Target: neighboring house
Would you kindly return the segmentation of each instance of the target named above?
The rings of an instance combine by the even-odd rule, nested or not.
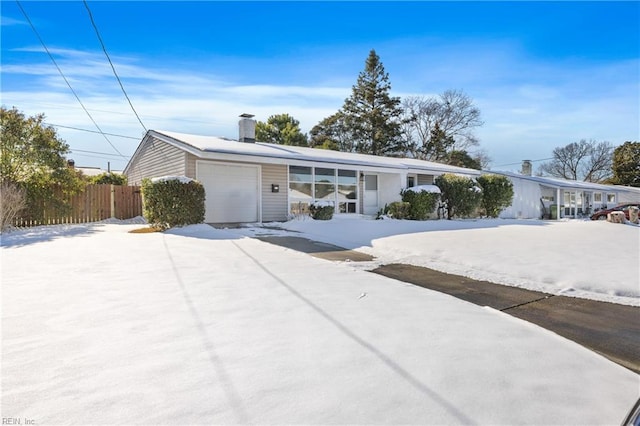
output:
[[[121,171],[108,170],[104,170],[98,167],[88,167],[76,166],[74,160],[71,159],[67,161],[69,167],[73,168],[79,171],[86,177],[92,177],[101,175],[107,173],[120,174],[124,173]]]
[[[514,199],[511,207],[507,208],[500,214],[500,218],[558,218],[565,217],[570,218],[587,217],[597,210],[609,208],[625,202],[640,202],[640,188],[613,185],[609,185],[547,177],[540,177],[507,172],[492,171],[491,173],[500,174],[508,177],[514,185]],[[527,170],[524,164],[522,170]],[[560,215],[555,214],[559,211]]]
[[[348,215],[353,214],[375,215],[385,204],[400,200],[400,190],[410,186],[432,184],[437,176],[446,173],[454,173],[473,177],[481,175],[480,171],[413,159],[385,157],[265,143],[255,141],[255,121],[251,115],[243,114],[239,124],[239,140],[150,130],[146,134],[125,169],[129,184],[137,185],[145,178],[173,175],[181,175],[196,179],[204,185],[206,196],[205,221],[209,223],[232,223],[284,221],[294,215],[306,212],[310,203],[329,200],[336,206],[336,214]]]

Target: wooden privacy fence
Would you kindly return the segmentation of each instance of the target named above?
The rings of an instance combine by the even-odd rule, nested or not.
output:
[[[43,213],[39,219],[23,218],[15,218],[14,227],[60,224],[86,223],[99,221],[111,218],[126,219],[142,216],[142,198],[139,186],[126,186],[102,184],[99,185],[87,185],[83,192],[72,196],[65,196],[60,192],[55,196],[61,200],[67,200],[69,208],[63,209],[49,205],[42,205]]]

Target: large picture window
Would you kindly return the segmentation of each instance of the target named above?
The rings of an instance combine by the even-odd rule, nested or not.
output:
[[[312,168],[310,167],[296,166],[289,166],[289,194],[290,210],[292,214],[300,214],[308,212],[308,208],[313,199],[313,183]]]
[[[336,213],[357,213],[358,189],[357,172],[353,170],[347,170],[317,167],[316,168],[301,166],[289,166],[289,191],[290,213],[295,214],[306,213],[310,204],[315,201],[327,201],[333,203],[336,208]]]
[[[336,172],[335,169],[319,168],[315,168],[315,200],[331,201],[335,201],[335,176]]]

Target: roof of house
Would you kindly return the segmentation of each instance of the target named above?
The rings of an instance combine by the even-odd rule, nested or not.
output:
[[[587,190],[604,191],[619,190],[637,193],[640,194],[640,188],[617,185],[608,185],[590,182],[571,180],[542,176],[529,176],[511,172],[497,171],[491,171],[494,173],[535,182],[545,186],[556,188],[566,188]]]
[[[75,166],[74,168],[79,171],[81,171],[84,175],[90,177],[97,176],[110,172],[97,167],[87,167]],[[117,174],[121,174],[124,172],[120,171],[111,170],[111,173]]]
[[[199,157],[203,157],[208,153],[220,153],[303,161],[332,163],[359,166],[377,167],[404,170],[425,170],[446,173],[455,173],[475,176],[480,175],[481,171],[422,160],[406,158],[388,157],[295,146],[273,144],[260,142],[250,143],[241,142],[227,138],[187,134],[160,130],[150,130],[147,134],[168,143],[186,150]]]

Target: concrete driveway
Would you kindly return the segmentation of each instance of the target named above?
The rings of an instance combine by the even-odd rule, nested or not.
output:
[[[638,375],[566,339],[491,308],[479,307],[447,295],[303,254],[296,251],[202,225],[173,229],[163,233],[131,234],[132,226],[93,225],[45,228],[33,234],[17,234],[2,240],[2,416],[42,424],[519,424],[618,424],[638,397]]]
[[[640,373],[640,308],[630,306],[563,296],[555,296],[550,294],[497,284],[444,273],[423,267],[400,264],[391,264],[377,267],[372,272],[425,288],[438,291],[481,306],[488,306],[543,327],[584,346],[637,373]],[[322,259],[337,261],[368,261],[374,259],[368,255],[329,244],[316,242],[305,238],[292,236],[265,237],[258,237],[263,241],[306,253]]]

